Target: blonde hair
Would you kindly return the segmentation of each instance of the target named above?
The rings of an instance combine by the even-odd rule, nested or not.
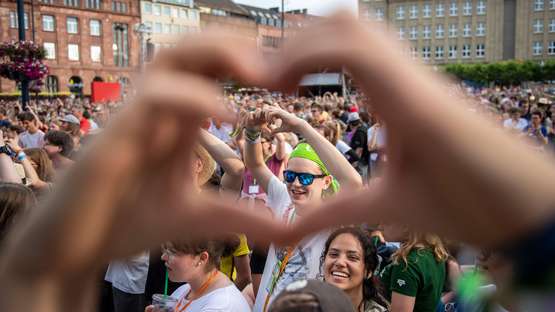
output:
[[[437,261],[446,261],[449,256],[448,252],[439,236],[433,234],[429,234],[411,233],[407,241],[401,244],[400,248],[392,255],[393,263],[399,264],[402,260],[408,266],[408,256],[411,251],[415,250],[417,251],[425,249],[429,249],[433,252],[434,256]]]

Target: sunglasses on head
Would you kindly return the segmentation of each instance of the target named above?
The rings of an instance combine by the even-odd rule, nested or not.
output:
[[[316,175],[308,173],[301,173],[293,171],[287,170],[286,169],[283,173],[285,182],[290,183],[294,183],[295,179],[299,178],[298,179],[300,184],[304,186],[307,186],[312,184],[316,178],[322,178],[326,176],[327,175],[322,174],[320,175]]]

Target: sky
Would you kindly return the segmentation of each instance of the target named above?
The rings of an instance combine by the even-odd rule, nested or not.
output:
[[[285,0],[285,11],[290,10],[307,8],[309,14],[319,15],[324,16],[329,14],[340,8],[347,9],[356,14],[357,6],[357,0]],[[281,7],[281,0],[233,0],[237,3],[267,8],[272,7]]]

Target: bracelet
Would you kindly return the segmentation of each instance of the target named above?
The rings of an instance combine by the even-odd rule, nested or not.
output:
[[[245,136],[246,140],[252,143],[255,143],[255,141],[259,140],[261,136],[261,131],[255,131],[247,129],[245,129]]]
[[[21,162],[21,161],[25,160],[27,155],[23,152],[25,151],[21,151],[17,153],[17,160]]]

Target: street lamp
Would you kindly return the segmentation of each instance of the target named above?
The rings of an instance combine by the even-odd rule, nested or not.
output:
[[[17,6],[18,28],[18,36],[20,41],[25,41],[25,29],[24,6],[24,0],[17,0]],[[24,111],[29,100],[29,81],[24,78],[21,82],[21,87],[22,107]]]
[[[151,29],[152,28],[144,23],[139,23],[141,24],[136,24],[134,27],[134,31],[138,34],[140,43],[140,71],[142,72],[144,71],[145,59],[145,49],[146,51],[145,35],[148,36],[152,33]]]

